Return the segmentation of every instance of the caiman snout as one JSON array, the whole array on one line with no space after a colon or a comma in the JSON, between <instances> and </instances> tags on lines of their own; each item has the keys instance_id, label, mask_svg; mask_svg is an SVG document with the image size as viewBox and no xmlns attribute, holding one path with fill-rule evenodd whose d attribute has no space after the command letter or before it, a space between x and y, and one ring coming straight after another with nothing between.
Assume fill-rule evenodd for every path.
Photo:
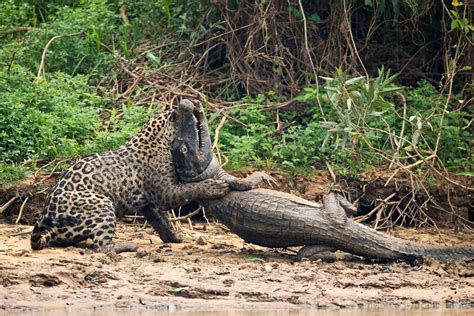
<instances>
[{"instance_id":1,"label":"caiman snout","mask_svg":"<svg viewBox=\"0 0 474 316\"><path fill-rule=\"evenodd\" d=\"M195 106L190 100L186 99L182 99L179 104L178 107L179 110L188 111L193 111L195 107Z\"/></svg>"}]
</instances>

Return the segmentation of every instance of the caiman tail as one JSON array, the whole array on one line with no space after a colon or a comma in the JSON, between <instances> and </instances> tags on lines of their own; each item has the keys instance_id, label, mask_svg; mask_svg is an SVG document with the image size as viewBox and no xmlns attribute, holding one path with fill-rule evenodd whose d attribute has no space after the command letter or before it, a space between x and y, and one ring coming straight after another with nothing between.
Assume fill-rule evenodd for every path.
<instances>
[{"instance_id":1,"label":"caiman tail","mask_svg":"<svg viewBox=\"0 0 474 316\"><path fill-rule=\"evenodd\" d=\"M421 257L427 257L436 259L441 261L456 260L467 260L474 259L474 248L454 247L442 247L434 246L408 241L385 234L358 223L352 220L348 219L343 230L340 231L340 238L336 238L336 242L340 247L340 249L348 252L370 258L391 259L389 260L401 259L410 260ZM358 237L353 238L354 234Z\"/></svg>"},{"instance_id":2,"label":"caiman tail","mask_svg":"<svg viewBox=\"0 0 474 316\"><path fill-rule=\"evenodd\" d=\"M233 191L221 199L202 201L208 212L216 217L234 232L248 242L267 247L281 247L315 245L322 245L369 258L387 259L391 260L400 259L410 260L419 257L429 257L441 260L459 260L474 259L474 248L451 248L430 246L404 240L384 234L347 218L344 211L335 194L326 195L323 205L305 200L289 194L265 189L256 189L248 191Z\"/></svg>"}]
</instances>

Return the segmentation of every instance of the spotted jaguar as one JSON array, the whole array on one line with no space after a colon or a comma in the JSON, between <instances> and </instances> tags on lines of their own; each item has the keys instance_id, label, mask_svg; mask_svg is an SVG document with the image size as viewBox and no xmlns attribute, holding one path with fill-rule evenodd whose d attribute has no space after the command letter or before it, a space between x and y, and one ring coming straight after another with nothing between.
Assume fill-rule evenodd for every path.
<instances>
[{"instance_id":1,"label":"spotted jaguar","mask_svg":"<svg viewBox=\"0 0 474 316\"><path fill-rule=\"evenodd\" d=\"M92 247L101 250L106 250L113 246L112 240L116 230L116 220L125 214L139 210L156 231L164 242L180 242L180 238L172 228L168 215L168 210L195 200L210 198L220 198L228 192L229 188L225 181L209 179L194 183L180 183L177 179L170 150L172 142L176 134L177 124L181 117L190 114L195 116L197 130L204 117L202 106L198 103L183 99L175 109L166 111L151 119L128 143L116 150L89 156L78 161L65 171L48 194L41 217L34 227L31 237L31 246L35 251L50 246L65 246L76 245L87 240L92 240Z\"/></svg>"}]
</instances>

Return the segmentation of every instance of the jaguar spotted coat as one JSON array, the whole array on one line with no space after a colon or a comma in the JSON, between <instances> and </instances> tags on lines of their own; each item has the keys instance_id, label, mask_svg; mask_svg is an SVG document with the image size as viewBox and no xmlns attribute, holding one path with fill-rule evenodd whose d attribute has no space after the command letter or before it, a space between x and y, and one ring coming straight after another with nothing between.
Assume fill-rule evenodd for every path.
<instances>
[{"instance_id":1,"label":"jaguar spotted coat","mask_svg":"<svg viewBox=\"0 0 474 316\"><path fill-rule=\"evenodd\" d=\"M89 156L78 161L64 173L50 192L46 200L42 216L34 227L31 237L31 247L36 250L51 246L69 246L92 238L94 248L109 249L115 232L116 219L129 212L139 209L165 242L179 242L181 238L172 230L167 214L167 210L184 204L193 200L223 197L228 191L228 186L225 182L210 179L196 183L179 184L175 172L170 151L172 141L175 135L177 118L185 112L194 111L194 115L202 115L189 100L183 100L176 110L165 112L150 120L135 137L117 150Z\"/></svg>"}]
</instances>

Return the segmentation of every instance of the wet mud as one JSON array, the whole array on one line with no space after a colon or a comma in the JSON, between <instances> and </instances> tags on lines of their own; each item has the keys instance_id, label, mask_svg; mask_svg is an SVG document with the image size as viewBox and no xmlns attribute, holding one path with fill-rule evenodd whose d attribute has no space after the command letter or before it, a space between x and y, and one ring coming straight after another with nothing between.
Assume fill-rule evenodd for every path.
<instances>
[{"instance_id":1,"label":"wet mud","mask_svg":"<svg viewBox=\"0 0 474 316\"><path fill-rule=\"evenodd\" d=\"M98 253L86 248L50 248L39 251L31 251L28 232L32 226L16 226L4 223L0 225L0 312L12 311L72 308L132 308L162 310L170 307L182 309L209 310L236 308L318 308L365 307L420 304L431 306L442 306L452 304L465 306L474 304L474 262L441 263L427 259L420 266L412 266L404 262L382 263L373 263L357 258L329 263L318 261L306 261L294 262L296 249L270 249L247 244L220 224L200 222L190 226L181 223L180 232L184 239L182 244L164 244L153 230L142 226L119 223L116 243L133 242L139 246L138 251L115 254ZM471 234L453 233L447 230L439 235L430 230L399 229L395 231L395 235L407 239L434 244L447 244L472 245L474 240Z\"/></svg>"}]
</instances>

